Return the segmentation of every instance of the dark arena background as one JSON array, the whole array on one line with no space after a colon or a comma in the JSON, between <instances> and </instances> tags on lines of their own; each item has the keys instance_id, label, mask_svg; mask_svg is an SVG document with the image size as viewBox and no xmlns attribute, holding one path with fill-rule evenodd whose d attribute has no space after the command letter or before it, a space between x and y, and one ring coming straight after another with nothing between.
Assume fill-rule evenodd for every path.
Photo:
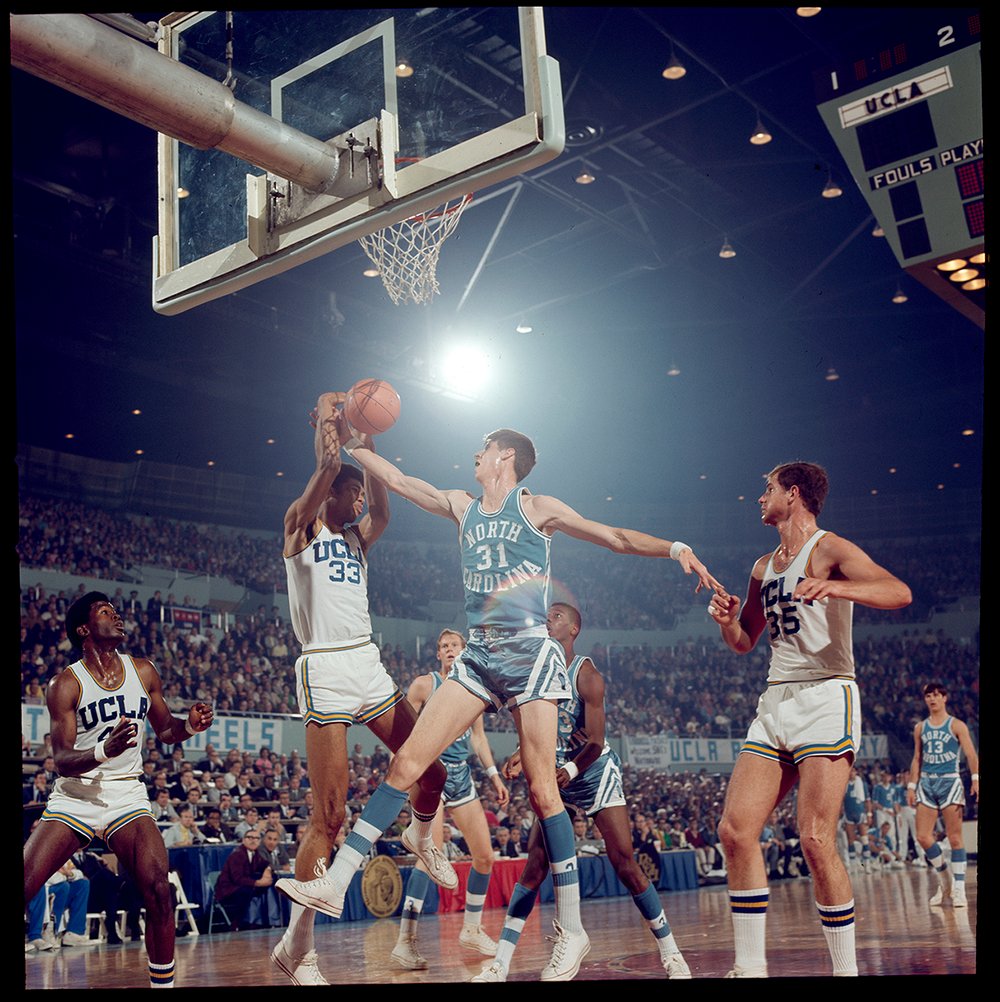
<instances>
[{"instance_id":1,"label":"dark arena background","mask_svg":"<svg viewBox=\"0 0 1000 1002\"><path fill-rule=\"evenodd\" d=\"M832 485L819 525L850 539L911 587L913 603L893 613L855 606L853 639L865 722L857 769L871 790L909 770L925 682L940 681L978 749L985 274L979 10L962 8L541 7L548 56L557 63L565 147L547 162L475 189L439 252L436 292L423 303L395 303L356 240L181 311L153 309L166 200L192 215L163 185L165 148L154 130L11 62L10 81L24 838L44 808L32 789L47 760L46 686L72 661L62 622L73 597L96 588L112 596L126 623L125 649L153 660L175 713L201 698L215 707L214 729L182 746L210 803L205 743L296 796L286 830L291 857L309 816L293 774L306 745L292 673L299 647L291 627L282 548L282 519L316 467L310 416L320 394L369 378L389 381L402 400L398 423L375 439L378 453L429 484L477 492L472 456L494 428L515 428L534 440L539 459L525 486L600 522L686 541L731 593L743 595L753 562L776 545L757 503L769 469L795 459L823 464ZM731 771L767 675L766 644L737 659L676 563L614 554L558 535L552 545L553 595L583 612L577 652L590 655L607 680L607 740L622 758L629 815L655 825L659 850L646 861L694 978L722 978L732 966L734 943L724 862L715 835ZM979 805L963 759L968 907L929 907L937 880L914 841L851 864L861 976L975 975ZM389 527L371 555L369 590L375 641L400 688L433 668L439 631L466 628L453 526L394 496ZM228 844L169 849L178 924L177 986L260 987L288 984L267 958L288 919L288 901L272 890L253 905L249 927L232 933L212 893ZM462 918L463 893L431 893L419 929L427 971L392 966L399 900L381 916L358 887L343 921L316 924L320 968L331 983L468 982L486 959L454 948ZM25 952L27 989L144 987L147 973L137 902L123 887L119 909L88 907L86 943L52 948L59 918ZM657 979L664 970L606 856L581 853L582 917L593 944L576 980ZM808 877L796 856L795 793L777 811L783 849L771 870L768 954L770 977L825 976L829 960ZM275 13L270 36L241 37L241 12L233 12L230 59L224 30L200 73L235 77L234 100L250 101L254 83L240 77L242 61L283 34L301 45L331 12ZM425 8L445 12L471 66L521 100L521 54L484 27L487 8ZM468 104L447 103L454 68L411 57L413 80L428 79L427 140L456 148L493 98L464 90ZM350 811L360 810L387 765L384 749L364 727L352 727ZM553 906L549 888L524 929L509 980L535 980L546 959ZM154 54L164 12L81 17ZM514 781L505 811L475 764L492 827L519 828L532 819L524 781ZM522 860L498 860L482 924L496 938ZM240 160L236 187L186 193L246 225L243 175L263 170ZM518 745L506 710L485 723L498 764ZM414 860L383 844L405 887Z\"/></svg>"}]
</instances>

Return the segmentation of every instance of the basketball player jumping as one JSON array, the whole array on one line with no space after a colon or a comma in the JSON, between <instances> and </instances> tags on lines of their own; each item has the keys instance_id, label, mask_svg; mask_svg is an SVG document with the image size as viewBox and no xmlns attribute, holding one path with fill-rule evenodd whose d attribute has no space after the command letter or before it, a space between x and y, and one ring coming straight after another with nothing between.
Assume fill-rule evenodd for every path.
<instances>
[{"instance_id":1,"label":"basketball player jumping","mask_svg":"<svg viewBox=\"0 0 1000 1002\"><path fill-rule=\"evenodd\" d=\"M730 977L766 977L765 924L769 894L758 838L768 817L798 780L798 821L803 852L811 873L817 906L836 975L857 976L854 905L850 878L836 848L836 830L849 773L861 739L861 716L852 645L852 602L880 609L899 609L911 603L910 589L850 541L818 528L816 521L828 492L827 472L813 463L795 462L775 467L759 500L762 522L779 531L778 549L759 558L752 570L745 602L724 593L713 594L708 610L718 622L723 640L737 654L749 653L766 630L772 648L768 682L731 777L719 832L726 859L737 958Z\"/></svg>"},{"instance_id":2,"label":"basketball player jumping","mask_svg":"<svg viewBox=\"0 0 1000 1002\"><path fill-rule=\"evenodd\" d=\"M66 611L65 632L81 658L61 672L49 685L47 694L53 752L59 776L39 824L23 848L25 902L30 902L46 881L76 852L96 838L102 838L141 892L146 913L145 936L150 988L173 988L175 935L173 898L168 881L168 856L163 838L153 819L147 790L140 777L143 773L139 731L148 719L160 741L176 745L212 725L213 711L207 703L195 703L184 718L174 716L165 703L160 677L150 661L117 653L126 633L121 618L108 596L97 591L83 595Z\"/></svg>"},{"instance_id":3,"label":"basketball player jumping","mask_svg":"<svg viewBox=\"0 0 1000 1002\"><path fill-rule=\"evenodd\" d=\"M381 664L379 648L372 642L367 591L367 555L389 521L388 497L381 482L341 463L336 408L344 394L321 394L314 414L316 467L302 495L289 507L284 520L284 550L292 625L303 650L295 665L299 706L306 726L306 753L315 808L295 858L296 881L277 881L278 888L324 875L344 818L349 774L347 732L352 723L363 723L395 753L411 731L417 715ZM327 985L318 967L314 941L314 912L294 893L289 927L270 955L273 963L297 985ZM434 817L446 776L443 765L431 759L415 775L414 811ZM423 859L434 880L455 887L457 876L428 838L425 845L411 839L408 831L403 842Z\"/></svg>"},{"instance_id":4,"label":"basketball player jumping","mask_svg":"<svg viewBox=\"0 0 1000 1002\"><path fill-rule=\"evenodd\" d=\"M923 696L930 715L914 728L914 755L909 774L916 779L908 784L907 801L916 807L916 839L939 877L939 887L930 900L930 905L940 905L950 898L954 907L967 907L966 882L967 859L962 830L965 794L959 771L960 752L965 754L971 773L971 794L978 798L979 792L978 756L966 724L947 713L947 690L941 683L933 682L923 686ZM950 870L933 830L939 814L943 819L951 850Z\"/></svg>"},{"instance_id":5,"label":"basketball player jumping","mask_svg":"<svg viewBox=\"0 0 1000 1002\"><path fill-rule=\"evenodd\" d=\"M506 428L489 434L474 458L475 477L483 493L477 500L463 490L442 490L405 474L370 449L352 442L354 460L391 490L429 512L452 521L459 530L469 641L448 678L421 712L413 733L398 752L324 881L315 881L302 893L331 914L339 914L350 879L376 839L394 821L412 783L486 709L494 711L508 705L516 723L530 802L540 822L556 890L556 940L551 959L541 975L543 981L572 980L590 946L580 921L579 890L572 825L562 803L555 775L558 702L572 697L562 647L547 635L545 623L548 604L550 539L557 530L616 552L677 559L686 573L695 573L700 587L721 588L686 544L668 541L628 529L613 528L584 518L555 497L537 496L518 486L535 465L535 448L528 437ZM419 833L429 838L432 815L420 820Z\"/></svg>"}]
</instances>

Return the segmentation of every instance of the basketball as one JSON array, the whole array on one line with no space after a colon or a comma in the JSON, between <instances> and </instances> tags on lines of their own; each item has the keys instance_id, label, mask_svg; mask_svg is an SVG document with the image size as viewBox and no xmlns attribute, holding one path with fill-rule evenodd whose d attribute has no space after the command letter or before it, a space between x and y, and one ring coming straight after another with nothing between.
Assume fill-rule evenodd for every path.
<instances>
[{"instance_id":1,"label":"basketball","mask_svg":"<svg viewBox=\"0 0 1000 1002\"><path fill-rule=\"evenodd\" d=\"M377 379L366 379L357 382L348 391L344 407L344 414L350 426L360 432L371 435L384 432L391 428L398 418L400 410L400 397L393 387L386 381Z\"/></svg>"}]
</instances>

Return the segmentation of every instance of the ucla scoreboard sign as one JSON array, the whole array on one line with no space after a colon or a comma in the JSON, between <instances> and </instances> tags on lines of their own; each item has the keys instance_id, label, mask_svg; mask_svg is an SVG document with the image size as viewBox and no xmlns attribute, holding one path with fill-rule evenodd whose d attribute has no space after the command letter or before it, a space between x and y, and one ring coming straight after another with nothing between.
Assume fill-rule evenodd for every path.
<instances>
[{"instance_id":1,"label":"ucla scoreboard sign","mask_svg":"<svg viewBox=\"0 0 1000 1002\"><path fill-rule=\"evenodd\" d=\"M902 267L969 318L984 326L986 262L984 252L984 164L981 57L979 11L965 9L929 11L899 8L904 38L889 42L868 55L817 73L818 110Z\"/></svg>"}]
</instances>

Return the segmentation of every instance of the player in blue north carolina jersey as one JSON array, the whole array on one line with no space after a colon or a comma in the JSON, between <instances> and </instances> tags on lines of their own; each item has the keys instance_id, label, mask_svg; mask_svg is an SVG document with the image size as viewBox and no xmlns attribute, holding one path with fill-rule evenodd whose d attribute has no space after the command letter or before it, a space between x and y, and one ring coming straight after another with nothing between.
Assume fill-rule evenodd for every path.
<instances>
[{"instance_id":1,"label":"player in blue north carolina jersey","mask_svg":"<svg viewBox=\"0 0 1000 1002\"><path fill-rule=\"evenodd\" d=\"M195 703L184 717L173 716L165 701L160 678L151 661L117 653L126 635L122 619L107 595L91 591L74 602L65 615L66 634L81 658L65 669L49 684L47 695L53 752L59 776L39 824L23 848L25 903L30 902L49 878L76 852L96 838L102 838L141 892L146 912L145 940L151 988L174 986L175 925L165 845L152 815L142 773L139 733L149 722L161 742L177 745L211 726L214 711L207 703Z\"/></svg>"},{"instance_id":2,"label":"player in blue north carolina jersey","mask_svg":"<svg viewBox=\"0 0 1000 1002\"><path fill-rule=\"evenodd\" d=\"M965 755L971 774L971 796L979 797L979 766L978 757L966 724L947 713L947 690L941 683L931 682L924 686L923 694L930 716L914 728L914 755L911 765L907 800L916 807L916 833L919 844L924 849L927 862L933 866L939 878L939 887L930 900L930 905L940 905L950 898L954 907L967 907L965 878L967 861L962 832L965 796L959 770L960 752ZM939 814L943 820L951 849L950 870L934 834L934 828Z\"/></svg>"},{"instance_id":3,"label":"player in blue north carolina jersey","mask_svg":"<svg viewBox=\"0 0 1000 1002\"><path fill-rule=\"evenodd\" d=\"M545 583L549 576L548 541L557 530L617 552L678 560L685 572L697 574L698 587L720 587L686 544L587 520L554 497L532 495L519 485L535 465L535 449L529 438L508 428L488 434L474 458L475 478L482 490L479 499L462 490L442 490L406 474L365 447L352 446L354 460L393 491L430 513L449 519L458 529L470 640L448 678L424 709L411 736L392 761L384 782L379 786L331 868L330 898L336 908L373 841L393 822L414 778L484 711L509 706L516 723L531 805L541 822L556 890L556 940L550 963L542 972L541 980L570 980L576 973L590 942L580 923L578 878L572 827L561 800L555 774L557 703L570 695L562 648L546 633ZM420 837L431 845L430 821L416 818Z\"/></svg>"},{"instance_id":4,"label":"player in blue north carolina jersey","mask_svg":"<svg viewBox=\"0 0 1000 1002\"><path fill-rule=\"evenodd\" d=\"M593 817L606 846L608 857L654 937L666 975L671 979L690 979L691 973L676 943L656 889L635 860L623 790L620 761L606 740L604 679L590 658L575 655L574 644L583 624L578 609L560 601L549 608L546 626L551 637L560 643L568 660L573 696L560 705L556 775L563 802ZM472 980L479 983L504 982L507 978L513 953L547 871L546 851L537 820L528 837L528 860L512 893L495 961ZM505 766L505 774L511 779L520 773L520 758L516 752Z\"/></svg>"},{"instance_id":5,"label":"player in blue north carolina jersey","mask_svg":"<svg viewBox=\"0 0 1000 1002\"><path fill-rule=\"evenodd\" d=\"M367 555L389 521L388 496L382 484L353 467L342 466L336 412L344 394L321 394L314 412L316 467L300 497L290 505L284 520L284 551L292 625L303 650L295 665L299 706L303 717L314 810L295 858L296 880L280 879L275 886L294 900L287 930L271 952L271 961L296 985L327 985L319 970L313 935L316 903L311 886L323 877L344 819L348 776L347 729L354 723L363 723L395 752L410 733L417 715L382 666L378 647L372 642L367 593ZM436 811L445 778L444 766L432 760L414 779L413 810Z\"/></svg>"},{"instance_id":6,"label":"player in blue north carolina jersey","mask_svg":"<svg viewBox=\"0 0 1000 1002\"><path fill-rule=\"evenodd\" d=\"M446 808L455 824L461 831L472 860L466 887L462 929L459 934L459 944L492 958L498 946L482 927L481 921L494 861L490 830L468 760L473 753L477 756L493 786L493 794L499 807L505 808L509 801L509 791L499 775L480 715L467 731L446 748L439 758L449 774L442 796L442 803L434 822L434 840L443 844L444 812ZM390 956L398 966L413 970L426 969L429 965L417 949L416 932L428 885L428 877L422 865L418 865L411 874L405 894L398 938ZM440 688L465 646L465 636L447 628L440 633L437 646L438 670L416 677L407 690L407 699L419 713Z\"/></svg>"},{"instance_id":7,"label":"player in blue north carolina jersey","mask_svg":"<svg viewBox=\"0 0 1000 1002\"><path fill-rule=\"evenodd\" d=\"M772 647L767 684L732 774L718 831L725 855L736 949L733 977L767 977L765 930L769 891L758 839L767 817L798 782L798 827L835 976L857 976L853 894L849 874L836 849L836 834L845 788L861 735L861 716L851 640L853 602L880 609L899 609L911 603L910 588L848 540L818 528L817 521L830 487L826 471L815 463L795 462L780 465L769 473L759 502L762 522L779 531L779 547L758 559L752 570L744 604L735 596L715 593L708 608L727 646L737 654L748 654L766 630Z\"/></svg>"}]
</instances>

